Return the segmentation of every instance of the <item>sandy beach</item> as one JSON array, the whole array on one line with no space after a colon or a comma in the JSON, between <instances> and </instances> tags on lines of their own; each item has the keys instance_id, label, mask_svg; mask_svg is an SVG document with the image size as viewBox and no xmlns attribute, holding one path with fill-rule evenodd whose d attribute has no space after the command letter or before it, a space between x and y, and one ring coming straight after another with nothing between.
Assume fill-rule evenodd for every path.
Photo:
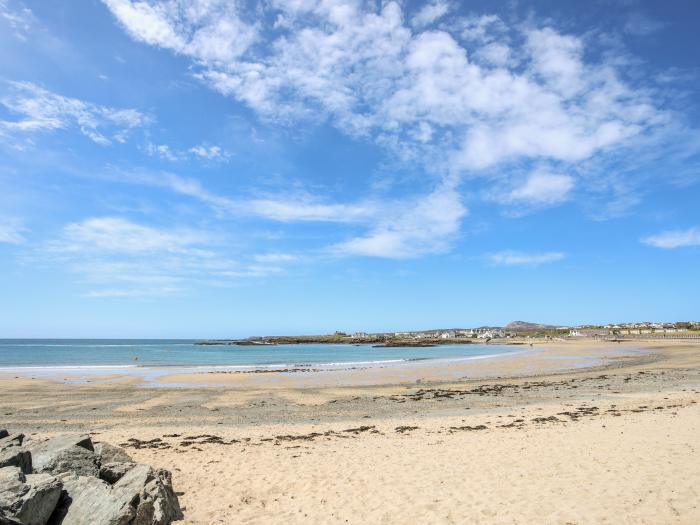
<instances>
[{"instance_id":1,"label":"sandy beach","mask_svg":"<svg viewBox=\"0 0 700 525\"><path fill-rule=\"evenodd\" d=\"M88 378L34 378L30 375L0 374L0 426L43 437L67 431L90 431L94 440L123 445L136 460L172 470L187 523L650 523L700 523L700 343L682 341L610 343L587 341L541 343L514 355L452 363L425 362L404 366L325 372L246 374L212 373L161 375L154 386L137 377L110 373Z\"/></svg>"}]
</instances>

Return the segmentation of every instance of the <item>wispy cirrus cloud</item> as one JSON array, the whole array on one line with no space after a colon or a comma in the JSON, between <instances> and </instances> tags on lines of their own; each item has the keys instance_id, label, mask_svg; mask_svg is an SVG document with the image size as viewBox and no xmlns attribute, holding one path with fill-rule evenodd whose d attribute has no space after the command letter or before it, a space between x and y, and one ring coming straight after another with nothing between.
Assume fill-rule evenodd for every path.
<instances>
[{"instance_id":1,"label":"wispy cirrus cloud","mask_svg":"<svg viewBox=\"0 0 700 525\"><path fill-rule=\"evenodd\" d=\"M62 237L51 245L54 251L66 253L73 252L115 252L129 254L137 254L158 252L181 253L191 253L195 246L204 244L209 239L201 233L184 230L165 231L151 227L137 224L125 219L117 217L94 217L78 223L72 223L64 227ZM199 254L208 254L200 251Z\"/></svg>"},{"instance_id":2,"label":"wispy cirrus cloud","mask_svg":"<svg viewBox=\"0 0 700 525\"><path fill-rule=\"evenodd\" d=\"M165 228L142 224L120 217L91 217L84 220L65 225L57 237L44 245L37 248L37 260L67 268L81 280L92 288L85 294L89 297L133 297L164 296L185 293L194 286L233 286L242 279L259 278L282 273L291 259L248 256L248 259L232 257L224 239L209 232L188 228Z\"/></svg>"},{"instance_id":3,"label":"wispy cirrus cloud","mask_svg":"<svg viewBox=\"0 0 700 525\"><path fill-rule=\"evenodd\" d=\"M700 228L696 227L692 227L685 230L670 230L646 237L642 239L643 243L654 247L666 249L672 249L684 247L700 246Z\"/></svg>"},{"instance_id":4,"label":"wispy cirrus cloud","mask_svg":"<svg viewBox=\"0 0 700 525\"><path fill-rule=\"evenodd\" d=\"M13 0L0 0L0 22L8 26L13 33L15 37L22 41L26 41L29 32L35 22L35 18L32 11L21 2Z\"/></svg>"},{"instance_id":5,"label":"wispy cirrus cloud","mask_svg":"<svg viewBox=\"0 0 700 525\"><path fill-rule=\"evenodd\" d=\"M124 142L133 129L146 126L151 121L150 117L134 109L121 109L104 106L56 94L34 83L9 81L0 84L0 103L9 113L18 116L12 120L0 120L0 136L13 141L29 138L38 133L47 133L74 128L97 144L104 146L117 142Z\"/></svg>"},{"instance_id":6,"label":"wispy cirrus cloud","mask_svg":"<svg viewBox=\"0 0 700 525\"><path fill-rule=\"evenodd\" d=\"M21 222L14 218L0 218L0 243L19 244L25 242L25 238L26 228L22 226Z\"/></svg>"},{"instance_id":7,"label":"wispy cirrus cloud","mask_svg":"<svg viewBox=\"0 0 700 525\"><path fill-rule=\"evenodd\" d=\"M507 250L500 252L488 254L484 257L492 264L502 266L538 266L544 264L556 262L565 258L566 254L562 252L555 252L533 253Z\"/></svg>"},{"instance_id":8,"label":"wispy cirrus cloud","mask_svg":"<svg viewBox=\"0 0 700 525\"><path fill-rule=\"evenodd\" d=\"M171 173L133 172L119 172L119 181L162 187L197 200L223 214L249 215L283 223L309 222L346 224L366 228L367 232L321 249L336 255L356 255L395 258L417 257L429 253L443 252L448 248L450 240L458 234L460 221L468 213L456 189L455 181L442 182L427 194L398 200L365 199L352 202L334 202L322 196L299 190L235 199L207 190L198 180L179 176Z\"/></svg>"}]
</instances>

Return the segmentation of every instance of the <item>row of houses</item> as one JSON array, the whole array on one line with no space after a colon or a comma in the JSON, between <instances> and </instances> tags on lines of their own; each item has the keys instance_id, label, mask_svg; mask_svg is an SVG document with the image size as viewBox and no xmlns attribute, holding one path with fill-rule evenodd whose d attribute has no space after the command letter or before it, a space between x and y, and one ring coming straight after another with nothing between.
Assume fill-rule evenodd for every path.
<instances>
[{"instance_id":1,"label":"row of houses","mask_svg":"<svg viewBox=\"0 0 700 525\"><path fill-rule=\"evenodd\" d=\"M359 339L357 340L367 339L379 336L388 339L392 338L401 339L425 340L463 338L472 338L489 339L506 337L506 333L502 328L486 327L481 328L427 331L407 332L400 332L377 334L372 334L364 332L356 332L352 334L353 339Z\"/></svg>"},{"instance_id":2,"label":"row of houses","mask_svg":"<svg viewBox=\"0 0 700 525\"><path fill-rule=\"evenodd\" d=\"M626 335L662 334L675 334L683 331L674 327L644 328L574 328L569 331L569 335L573 337L588 337L603 336Z\"/></svg>"}]
</instances>

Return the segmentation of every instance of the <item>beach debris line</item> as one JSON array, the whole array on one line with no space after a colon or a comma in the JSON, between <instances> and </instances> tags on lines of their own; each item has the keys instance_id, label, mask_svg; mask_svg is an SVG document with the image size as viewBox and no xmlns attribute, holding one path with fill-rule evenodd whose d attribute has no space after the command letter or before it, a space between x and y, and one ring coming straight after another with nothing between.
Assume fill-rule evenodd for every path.
<instances>
[{"instance_id":1,"label":"beach debris line","mask_svg":"<svg viewBox=\"0 0 700 525\"><path fill-rule=\"evenodd\" d=\"M44 525L49 524L76 525L120 524L141 525L166 525L183 517L177 496L173 490L171 473L164 469L155 469L147 465L134 462L124 449L105 443L94 443L88 434L63 435L41 441L26 438L22 433L12 434L0 429L0 524ZM152 439L151 445L159 442Z\"/></svg>"}]
</instances>

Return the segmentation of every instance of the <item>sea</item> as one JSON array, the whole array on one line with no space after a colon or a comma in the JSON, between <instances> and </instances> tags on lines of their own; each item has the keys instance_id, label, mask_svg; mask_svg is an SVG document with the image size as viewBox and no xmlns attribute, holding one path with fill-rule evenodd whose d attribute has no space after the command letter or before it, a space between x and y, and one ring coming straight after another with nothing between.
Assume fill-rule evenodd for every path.
<instances>
[{"instance_id":1,"label":"sea","mask_svg":"<svg viewBox=\"0 0 700 525\"><path fill-rule=\"evenodd\" d=\"M231 345L200 345L194 340L78 339L0 339L0 371L8 371L22 368L33 369L68 368L107 368L111 369L180 367L273 368L317 366L373 365L433 359L457 360L482 358L523 351L522 347L510 345L481 344L453 345L448 344L431 347L375 347L371 345L333 344L303 344L243 346Z\"/></svg>"}]
</instances>

